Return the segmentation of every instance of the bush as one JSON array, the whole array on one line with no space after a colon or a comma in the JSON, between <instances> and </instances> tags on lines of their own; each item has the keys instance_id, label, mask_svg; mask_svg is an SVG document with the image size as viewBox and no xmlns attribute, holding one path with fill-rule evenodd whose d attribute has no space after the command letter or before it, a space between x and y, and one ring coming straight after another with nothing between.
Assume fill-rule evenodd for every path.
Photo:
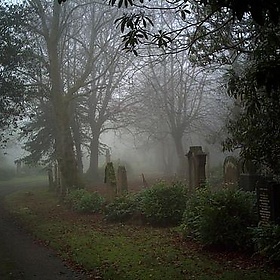
<instances>
[{"instance_id":1,"label":"bush","mask_svg":"<svg viewBox=\"0 0 280 280\"><path fill-rule=\"evenodd\" d=\"M135 196L127 195L125 196L117 197L112 203L108 204L105 208L105 218L107 221L116 222L124 222L130 220L138 211L138 203Z\"/></svg>"},{"instance_id":2,"label":"bush","mask_svg":"<svg viewBox=\"0 0 280 280\"><path fill-rule=\"evenodd\" d=\"M208 203L210 196L210 191L205 188L201 188L203 189L199 189L193 194L191 196L187 201L186 207L185 211L183 215L183 220L181 226L182 232L184 237L187 238L189 237L192 238L199 240L201 239L201 227L204 209Z\"/></svg>"},{"instance_id":3,"label":"bush","mask_svg":"<svg viewBox=\"0 0 280 280\"><path fill-rule=\"evenodd\" d=\"M251 236L249 227L256 225L257 219L255 204L256 199L254 194L249 193L238 190L233 190L225 189L214 192L204 189L196 192L190 199L187 204L186 210L184 214L182 226L183 234L199 240L205 245L210 245L221 246L230 249L244 248L252 245Z\"/></svg>"},{"instance_id":4,"label":"bush","mask_svg":"<svg viewBox=\"0 0 280 280\"><path fill-rule=\"evenodd\" d=\"M147 221L154 225L168 226L169 225L177 225L181 223L183 214L186 206L186 190L185 186L181 183L175 183L171 186L169 186L164 182L159 182L150 188L143 191L140 195L140 209L142 213Z\"/></svg>"},{"instance_id":5,"label":"bush","mask_svg":"<svg viewBox=\"0 0 280 280\"><path fill-rule=\"evenodd\" d=\"M100 196L97 192L91 193L83 189L80 189L72 191L66 196L65 201L68 206L75 211L82 213L95 213L100 211L104 202L104 198Z\"/></svg>"},{"instance_id":6,"label":"bush","mask_svg":"<svg viewBox=\"0 0 280 280\"><path fill-rule=\"evenodd\" d=\"M280 261L280 225L271 224L269 225L261 225L252 229L253 235L253 240L257 253L265 257L270 261L279 263Z\"/></svg>"}]
</instances>

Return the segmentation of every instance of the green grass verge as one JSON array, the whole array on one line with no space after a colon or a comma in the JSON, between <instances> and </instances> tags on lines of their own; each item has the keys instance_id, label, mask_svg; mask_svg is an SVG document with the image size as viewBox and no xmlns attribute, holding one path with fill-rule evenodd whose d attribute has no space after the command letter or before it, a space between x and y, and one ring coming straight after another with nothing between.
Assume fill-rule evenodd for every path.
<instances>
[{"instance_id":1,"label":"green grass verge","mask_svg":"<svg viewBox=\"0 0 280 280\"><path fill-rule=\"evenodd\" d=\"M70 260L76 265L84 268L102 279L130 280L163 279L195 279L199 280L222 279L229 280L242 279L246 280L263 279L268 280L279 279L279 274L273 274L257 268L248 269L234 268L226 263L222 264L215 261L200 252L185 246L180 246L180 242L176 236L175 229L169 229L145 227L117 224L107 224L101 219L97 219L95 215L79 215L68 211L63 205L59 205L58 201L54 195L46 190L40 189L30 189L15 193L7 197L6 206L36 237L42 240L51 247L58 251L62 258Z\"/></svg>"},{"instance_id":2,"label":"green grass verge","mask_svg":"<svg viewBox=\"0 0 280 280\"><path fill-rule=\"evenodd\" d=\"M31 175L29 176L23 176L15 177L9 180L0 180L0 189L1 187L16 186L20 186L18 187L25 186L35 187L38 186L47 185L48 183L48 179L46 175L35 175L31 176Z\"/></svg>"}]
</instances>

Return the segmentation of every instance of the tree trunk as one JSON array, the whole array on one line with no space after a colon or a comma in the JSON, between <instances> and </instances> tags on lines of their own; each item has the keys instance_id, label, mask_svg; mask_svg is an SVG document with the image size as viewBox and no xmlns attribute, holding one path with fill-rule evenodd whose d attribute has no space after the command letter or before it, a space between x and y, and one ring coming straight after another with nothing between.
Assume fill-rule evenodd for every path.
<instances>
[{"instance_id":1,"label":"tree trunk","mask_svg":"<svg viewBox=\"0 0 280 280\"><path fill-rule=\"evenodd\" d=\"M70 123L68 113L68 107L67 102L63 102L63 97L61 96L54 99L57 101L53 103L55 111L56 121L56 151L59 168L61 172L61 176L62 194L68 189L73 189L82 187L82 181L79 174L75 155L73 147L73 140L70 127Z\"/></svg>"},{"instance_id":2,"label":"tree trunk","mask_svg":"<svg viewBox=\"0 0 280 280\"><path fill-rule=\"evenodd\" d=\"M47 42L49 61L49 71L52 88L51 89L51 101L53 106L55 117L56 133L55 137L56 143L56 153L60 171L61 171L61 180L62 194L64 194L68 188L70 189L82 187L82 181L79 175L76 159L73 147L73 140L71 132L69 113L70 98L64 95L62 82L61 79L60 57L58 49L59 43L59 25L60 11L61 7L58 3L54 2L52 23L51 28Z\"/></svg>"},{"instance_id":3,"label":"tree trunk","mask_svg":"<svg viewBox=\"0 0 280 280\"><path fill-rule=\"evenodd\" d=\"M179 162L178 169L178 176L185 178L186 178L187 174L187 159L185 155L185 153L182 142L182 135L178 133L177 133L172 134L172 135L175 145L176 151L178 158Z\"/></svg>"},{"instance_id":4,"label":"tree trunk","mask_svg":"<svg viewBox=\"0 0 280 280\"><path fill-rule=\"evenodd\" d=\"M78 170L80 174L83 174L83 160L82 162L83 155L81 145L81 133L79 128L79 124L76 118L74 116L74 120L72 120L72 127L74 143L75 147L77 162Z\"/></svg>"},{"instance_id":5,"label":"tree trunk","mask_svg":"<svg viewBox=\"0 0 280 280\"><path fill-rule=\"evenodd\" d=\"M54 178L53 171L53 167L51 164L48 168L48 178L49 186L49 190L52 191L54 190Z\"/></svg>"},{"instance_id":6,"label":"tree trunk","mask_svg":"<svg viewBox=\"0 0 280 280\"><path fill-rule=\"evenodd\" d=\"M162 170L164 173L164 174L169 176L174 174L176 171L174 167L174 151L173 144L174 143L170 142L170 139L166 139L162 141L161 141L160 145L159 156L160 160L162 163Z\"/></svg>"},{"instance_id":7,"label":"tree trunk","mask_svg":"<svg viewBox=\"0 0 280 280\"><path fill-rule=\"evenodd\" d=\"M99 136L94 135L91 140L90 147L90 162L89 167L87 172L88 178L94 181L94 182L98 182L100 179L99 173L98 171L99 153Z\"/></svg>"}]
</instances>

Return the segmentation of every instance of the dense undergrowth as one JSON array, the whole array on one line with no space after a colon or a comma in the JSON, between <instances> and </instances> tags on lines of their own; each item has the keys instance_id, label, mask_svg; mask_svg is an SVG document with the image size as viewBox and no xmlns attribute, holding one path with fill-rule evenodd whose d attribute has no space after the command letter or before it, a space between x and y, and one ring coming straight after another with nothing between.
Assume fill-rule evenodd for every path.
<instances>
[{"instance_id":1,"label":"dense undergrowth","mask_svg":"<svg viewBox=\"0 0 280 280\"><path fill-rule=\"evenodd\" d=\"M279 242L279 229L274 228L270 230L261 228L256 226L255 205L254 196L239 191L225 190L214 192L204 189L192 194L187 193L185 186L180 183L169 184L160 181L152 187L135 194L127 194L117 198L109 204L97 193L80 190L69 194L64 205L59 203L55 195L45 190L34 189L13 194L7 198L7 207L34 235L59 252L64 259L71 260L76 266L85 268L94 279L148 279L279 279L279 275L263 271L263 263L247 266L243 269L240 260L232 259L230 254L225 251L223 259L217 262L211 253L207 256L206 251L202 250L199 244L220 246L224 243L224 249L244 250L245 239L250 244L255 244L256 251L275 261L279 256ZM196 239L201 243L190 241Z\"/></svg>"},{"instance_id":2,"label":"dense undergrowth","mask_svg":"<svg viewBox=\"0 0 280 280\"><path fill-rule=\"evenodd\" d=\"M256 200L254 194L238 190L224 189L214 192L207 189L199 189L189 199L187 202L182 225L182 230L185 237L189 237L197 239L205 245L212 245L232 250L235 249L253 249L252 233L251 228L257 226Z\"/></svg>"},{"instance_id":3,"label":"dense undergrowth","mask_svg":"<svg viewBox=\"0 0 280 280\"><path fill-rule=\"evenodd\" d=\"M79 212L102 212L104 215L104 219L110 222L134 223L165 227L176 226L180 226L180 232L185 239L193 239L200 242L203 246L210 246L226 250L240 250L262 255L266 257L268 261L278 262L280 259L280 231L278 226L274 225L258 226L256 202L256 194L239 190L229 189L222 189L213 191L209 188L203 188L191 193L187 190L186 186L179 182L168 184L164 181L160 181L148 189L145 189L138 193L127 194L117 197L113 202L108 203L97 193L91 193L84 190L77 190L70 193L66 198L67 204L73 209Z\"/></svg>"}]
</instances>

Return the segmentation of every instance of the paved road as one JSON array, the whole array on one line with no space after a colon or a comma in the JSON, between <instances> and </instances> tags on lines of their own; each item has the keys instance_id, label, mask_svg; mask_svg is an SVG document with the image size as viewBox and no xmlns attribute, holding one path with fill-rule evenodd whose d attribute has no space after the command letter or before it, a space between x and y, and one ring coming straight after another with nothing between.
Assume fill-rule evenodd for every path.
<instances>
[{"instance_id":1,"label":"paved road","mask_svg":"<svg viewBox=\"0 0 280 280\"><path fill-rule=\"evenodd\" d=\"M31 280L35 279L42 280L72 280L70 279L82 280L89 279L84 275L73 271L64 264L63 261L58 258L53 251L37 243L22 229L17 226L3 209L1 200L7 195L23 187L16 186L11 187L0 187L0 280Z\"/></svg>"}]
</instances>

